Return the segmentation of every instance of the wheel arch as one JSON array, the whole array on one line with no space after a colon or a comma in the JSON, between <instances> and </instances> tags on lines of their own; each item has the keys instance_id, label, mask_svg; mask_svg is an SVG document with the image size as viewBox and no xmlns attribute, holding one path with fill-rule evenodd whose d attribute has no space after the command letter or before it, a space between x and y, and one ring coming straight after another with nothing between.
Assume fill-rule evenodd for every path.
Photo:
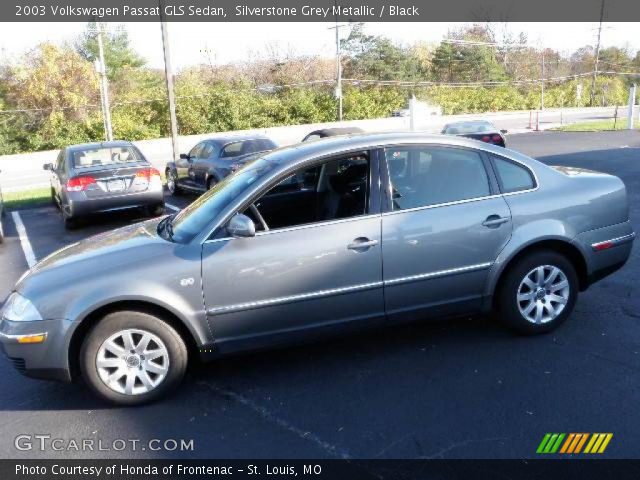
<instances>
[{"instance_id":1,"label":"wheel arch","mask_svg":"<svg viewBox=\"0 0 640 480\"><path fill-rule=\"evenodd\" d=\"M170 324L175 329L185 342L187 348L190 362L197 359L199 350L196 334L189 328L185 322L169 309L160 305L145 300L118 300L98 307L85 315L73 332L69 342L68 355L68 362L72 380L78 378L80 374L79 361L82 344L88 333L98 322L108 314L113 312L130 310L149 314L160 318Z\"/></svg>"},{"instance_id":2,"label":"wheel arch","mask_svg":"<svg viewBox=\"0 0 640 480\"><path fill-rule=\"evenodd\" d=\"M567 258L575 268L579 283L580 291L584 291L589 285L589 279L587 262L583 254L580 249L568 240L557 238L550 238L530 243L515 251L504 261L500 263L500 268L494 273L492 282L490 286L490 291L495 299L495 294L499 289L509 269L521 259L534 252L543 250L547 250L559 253Z\"/></svg>"}]
</instances>

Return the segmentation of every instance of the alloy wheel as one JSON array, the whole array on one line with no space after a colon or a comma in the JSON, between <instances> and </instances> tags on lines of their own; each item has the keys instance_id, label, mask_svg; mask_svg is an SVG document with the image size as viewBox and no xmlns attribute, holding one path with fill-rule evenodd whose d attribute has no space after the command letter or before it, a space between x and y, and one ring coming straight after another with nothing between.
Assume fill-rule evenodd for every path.
<instances>
[{"instance_id":1,"label":"alloy wheel","mask_svg":"<svg viewBox=\"0 0 640 480\"><path fill-rule=\"evenodd\" d=\"M567 276L560 268L550 265L543 265L533 269L522 279L517 292L517 302L520 313L528 321L535 324L542 324L550 322L560 315L569 301L570 293L570 286Z\"/></svg>"},{"instance_id":2,"label":"alloy wheel","mask_svg":"<svg viewBox=\"0 0 640 480\"><path fill-rule=\"evenodd\" d=\"M175 192L176 184L176 180L175 175L173 172L169 171L166 177L167 179L167 188L171 194Z\"/></svg>"},{"instance_id":3,"label":"alloy wheel","mask_svg":"<svg viewBox=\"0 0 640 480\"><path fill-rule=\"evenodd\" d=\"M107 387L118 393L128 395L138 395L150 392L159 386L165 379L169 370L169 355L168 350L163 341L156 335L148 331L137 329L126 329L112 335L104 341L97 352L96 361L96 367L100 378Z\"/></svg>"}]
</instances>

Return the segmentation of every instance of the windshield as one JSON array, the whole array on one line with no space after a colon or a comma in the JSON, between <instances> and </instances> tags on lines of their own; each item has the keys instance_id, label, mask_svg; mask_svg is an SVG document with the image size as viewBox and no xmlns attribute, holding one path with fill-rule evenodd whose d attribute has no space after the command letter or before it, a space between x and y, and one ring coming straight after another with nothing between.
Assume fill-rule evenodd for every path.
<instances>
[{"instance_id":1,"label":"windshield","mask_svg":"<svg viewBox=\"0 0 640 480\"><path fill-rule=\"evenodd\" d=\"M125 147L103 148L91 148L84 150L72 151L73 165L76 169L118 164L143 161L143 158L139 151L133 146L123 146Z\"/></svg>"},{"instance_id":2,"label":"windshield","mask_svg":"<svg viewBox=\"0 0 640 480\"><path fill-rule=\"evenodd\" d=\"M483 121L479 121L477 122L470 122L458 123L446 126L443 133L448 134L459 134L482 133L491 131L495 131L495 127L491 123Z\"/></svg>"},{"instance_id":3,"label":"windshield","mask_svg":"<svg viewBox=\"0 0 640 480\"><path fill-rule=\"evenodd\" d=\"M236 173L227 177L180 212L172 219L172 240L181 243L188 243L198 234L232 202L250 188L261 178L275 169L278 165L275 161L264 158L260 158L240 170Z\"/></svg>"}]
</instances>

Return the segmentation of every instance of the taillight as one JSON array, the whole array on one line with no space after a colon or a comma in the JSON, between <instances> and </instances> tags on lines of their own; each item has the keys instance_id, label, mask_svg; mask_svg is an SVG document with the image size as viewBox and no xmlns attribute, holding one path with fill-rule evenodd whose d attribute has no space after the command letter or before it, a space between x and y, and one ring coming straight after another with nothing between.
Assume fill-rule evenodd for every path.
<instances>
[{"instance_id":1,"label":"taillight","mask_svg":"<svg viewBox=\"0 0 640 480\"><path fill-rule=\"evenodd\" d=\"M502 137L500 135L496 134L492 136L492 141L495 143L502 143Z\"/></svg>"},{"instance_id":2,"label":"taillight","mask_svg":"<svg viewBox=\"0 0 640 480\"><path fill-rule=\"evenodd\" d=\"M147 179L147 180L155 176L160 177L160 173L157 169L153 168L145 168L147 169L143 169L136 172L136 177L143 177Z\"/></svg>"},{"instance_id":3,"label":"taillight","mask_svg":"<svg viewBox=\"0 0 640 480\"><path fill-rule=\"evenodd\" d=\"M67 191L83 191L87 189L91 185L96 183L96 181L93 177L89 176L80 176L71 178L67 181L66 188Z\"/></svg>"},{"instance_id":4,"label":"taillight","mask_svg":"<svg viewBox=\"0 0 640 480\"><path fill-rule=\"evenodd\" d=\"M484 142L488 142L487 143L491 141L491 137L487 136L489 135L485 135L480 139Z\"/></svg>"}]
</instances>

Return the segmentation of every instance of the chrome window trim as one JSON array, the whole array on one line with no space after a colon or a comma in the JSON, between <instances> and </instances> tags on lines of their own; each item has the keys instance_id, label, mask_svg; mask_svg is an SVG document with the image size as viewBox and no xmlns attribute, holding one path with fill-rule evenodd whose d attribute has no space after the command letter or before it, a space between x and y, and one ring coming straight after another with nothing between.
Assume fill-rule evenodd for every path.
<instances>
[{"instance_id":1,"label":"chrome window trim","mask_svg":"<svg viewBox=\"0 0 640 480\"><path fill-rule=\"evenodd\" d=\"M611 243L611 247L622 245L628 243L633 242L636 236L635 232L631 233L620 237L618 237L608 240L602 241L591 244L592 249L595 251L599 251L598 248L600 245Z\"/></svg>"},{"instance_id":2,"label":"chrome window trim","mask_svg":"<svg viewBox=\"0 0 640 480\"><path fill-rule=\"evenodd\" d=\"M258 237L273 234L282 233L316 227L333 225L352 221L379 218L383 215L379 213L377 214L370 214L346 218L312 223L304 224L291 227L287 227L275 229L271 229L267 231L256 232L255 237ZM222 241L239 239L241 237L235 237L231 236L217 239L211 239L204 242L205 244L218 242Z\"/></svg>"},{"instance_id":3,"label":"chrome window trim","mask_svg":"<svg viewBox=\"0 0 640 480\"><path fill-rule=\"evenodd\" d=\"M399 277L394 279L323 290L307 293L241 303L207 309L207 314L211 315L229 313L233 313L263 307L280 305L304 300L320 298L376 288L396 285L404 283L442 277L452 275L488 269L494 264L491 262L484 263L426 273L403 277Z\"/></svg>"},{"instance_id":4,"label":"chrome window trim","mask_svg":"<svg viewBox=\"0 0 640 480\"><path fill-rule=\"evenodd\" d=\"M423 210L450 206L485 200L490 199L497 198L503 196L500 194L486 196L448 202L418 207L414 207L409 209L399 210L395 210L383 213L383 216L400 214L403 213L419 211Z\"/></svg>"}]
</instances>

